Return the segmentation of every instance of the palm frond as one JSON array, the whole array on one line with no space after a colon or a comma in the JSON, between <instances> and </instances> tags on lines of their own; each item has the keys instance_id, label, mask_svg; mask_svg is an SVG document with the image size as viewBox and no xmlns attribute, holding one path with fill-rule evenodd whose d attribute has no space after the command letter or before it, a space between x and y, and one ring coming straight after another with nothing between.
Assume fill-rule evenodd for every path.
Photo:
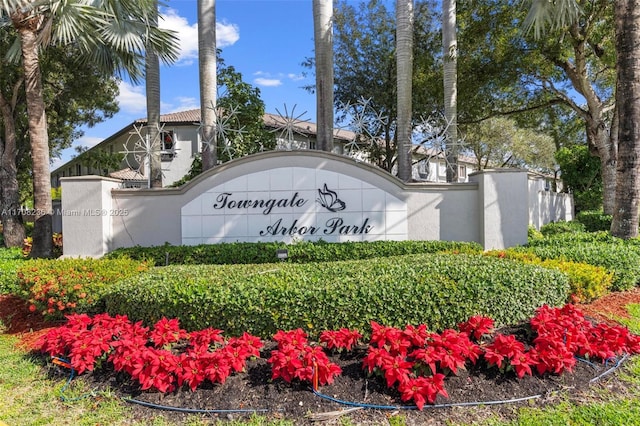
<instances>
[{"instance_id":1,"label":"palm frond","mask_svg":"<svg viewBox=\"0 0 640 426\"><path fill-rule=\"evenodd\" d=\"M30 2L27 0L0 0L0 16L9 16L15 11L28 6Z\"/></svg>"},{"instance_id":2,"label":"palm frond","mask_svg":"<svg viewBox=\"0 0 640 426\"><path fill-rule=\"evenodd\" d=\"M535 39L540 38L547 28L555 29L564 27L570 25L578 20L582 12L577 0L528 0L524 2L529 5L528 13L523 24L523 30L527 33L533 30Z\"/></svg>"},{"instance_id":3,"label":"palm frond","mask_svg":"<svg viewBox=\"0 0 640 426\"><path fill-rule=\"evenodd\" d=\"M178 34L176 31L156 28L151 28L147 35L148 39L148 43L147 48L152 49L163 63L168 64L174 63L179 58L179 43Z\"/></svg>"},{"instance_id":4,"label":"palm frond","mask_svg":"<svg viewBox=\"0 0 640 426\"><path fill-rule=\"evenodd\" d=\"M11 45L5 55L5 60L9 63L15 64L19 63L22 57L22 53L20 40L17 36Z\"/></svg>"}]
</instances>

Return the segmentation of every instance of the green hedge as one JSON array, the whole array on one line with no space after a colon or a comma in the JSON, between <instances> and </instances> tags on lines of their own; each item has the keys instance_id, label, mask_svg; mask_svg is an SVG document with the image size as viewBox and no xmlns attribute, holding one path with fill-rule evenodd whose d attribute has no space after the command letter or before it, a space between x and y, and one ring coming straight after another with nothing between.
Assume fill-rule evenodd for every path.
<instances>
[{"instance_id":1,"label":"green hedge","mask_svg":"<svg viewBox=\"0 0 640 426\"><path fill-rule=\"evenodd\" d=\"M19 266L26 262L25 261L20 248L0 248L0 294L11 293L15 293L17 289L17 276L16 272Z\"/></svg>"},{"instance_id":2,"label":"green hedge","mask_svg":"<svg viewBox=\"0 0 640 426\"><path fill-rule=\"evenodd\" d=\"M606 215L601 211L581 211L576 216L576 220L584 225L586 232L608 231L610 230L612 221L612 215Z\"/></svg>"},{"instance_id":3,"label":"green hedge","mask_svg":"<svg viewBox=\"0 0 640 426\"><path fill-rule=\"evenodd\" d=\"M180 318L182 326L190 330L211 327L219 328L232 335L238 335L245 331L264 337L270 337L279 329L303 328L313 335L323 330L351 327L367 332L370 319L392 327L426 322L433 331L451 327L475 314L489 315L500 324L510 324L530 317L536 308L544 304L562 305L568 296L569 286L566 276L560 272L508 260L473 255L427 254L369 260L322 263L292 264L171 266L153 269L146 273L120 282L104 296L105 310L112 314L126 314L132 319L152 324L163 316Z\"/></svg>"},{"instance_id":4,"label":"green hedge","mask_svg":"<svg viewBox=\"0 0 640 426\"><path fill-rule=\"evenodd\" d=\"M540 228L540 232L546 237L554 236L554 235L566 233L581 233L585 232L585 227L582 223L575 221L561 221L557 222L552 222L544 225Z\"/></svg>"},{"instance_id":5,"label":"green hedge","mask_svg":"<svg viewBox=\"0 0 640 426\"><path fill-rule=\"evenodd\" d=\"M574 262L580 262L603 267L614 273L612 291L630 290L640 282L640 247L638 240L621 240L602 232L600 233L585 233L558 235L552 238L529 241L528 246L515 249L531 253L543 259L561 259Z\"/></svg>"},{"instance_id":6,"label":"green hedge","mask_svg":"<svg viewBox=\"0 0 640 426\"><path fill-rule=\"evenodd\" d=\"M614 273L603 267L579 262L573 262L561 259L549 259L543 260L531 252L525 252L517 248L513 249L486 251L484 255L515 260L525 263L541 266L546 268L559 270L567 275L570 287L570 300L574 303L589 302L607 294L612 286Z\"/></svg>"},{"instance_id":7,"label":"green hedge","mask_svg":"<svg viewBox=\"0 0 640 426\"><path fill-rule=\"evenodd\" d=\"M297 263L367 259L412 254L446 252L482 253L482 246L476 243L437 241L388 241L331 243L321 242L304 242L288 245L276 242L268 243L230 243L190 246L174 246L167 244L162 246L122 248L110 253L105 257L114 258L124 256L134 259L151 261L157 266L164 266L167 262L171 265L219 264L252 264L273 263L276 259L276 251L280 249L288 249L288 262Z\"/></svg>"}]
</instances>

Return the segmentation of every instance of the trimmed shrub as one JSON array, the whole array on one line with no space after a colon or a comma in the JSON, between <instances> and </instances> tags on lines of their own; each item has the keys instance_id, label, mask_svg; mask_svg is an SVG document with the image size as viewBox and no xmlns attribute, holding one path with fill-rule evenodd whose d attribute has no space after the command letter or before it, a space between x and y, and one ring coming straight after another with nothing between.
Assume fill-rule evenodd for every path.
<instances>
[{"instance_id":1,"label":"trimmed shrub","mask_svg":"<svg viewBox=\"0 0 640 426\"><path fill-rule=\"evenodd\" d=\"M17 268L25 263L25 261L20 248L0 248L0 294L12 293L16 293L18 289L17 276Z\"/></svg>"},{"instance_id":2,"label":"trimmed shrub","mask_svg":"<svg viewBox=\"0 0 640 426\"><path fill-rule=\"evenodd\" d=\"M557 269L567 274L571 290L571 303L589 302L599 298L607 294L613 285L614 273L609 271L605 268L584 263L566 261L558 259L547 259L542 262L541 266L549 268Z\"/></svg>"},{"instance_id":3,"label":"trimmed shrub","mask_svg":"<svg viewBox=\"0 0 640 426\"><path fill-rule=\"evenodd\" d=\"M526 247L519 247L510 250L522 251L534 254L544 260L551 259L557 259L588 264L605 268L614 274L611 290L618 291L632 289L640 280L640 252L636 242L628 242L598 233L596 234L577 234L570 236L563 235L543 240L534 240Z\"/></svg>"},{"instance_id":4,"label":"trimmed shrub","mask_svg":"<svg viewBox=\"0 0 640 426\"><path fill-rule=\"evenodd\" d=\"M301 328L313 335L321 331L345 327L368 330L370 319L389 326L427 323L432 331L452 327L474 315L490 316L500 324L508 324L527 319L541 304L560 305L566 300L569 288L566 276L559 272L513 261L470 255L433 254L429 255L411 255L362 261L348 261L325 263L292 264L171 266L153 269L146 273L120 282L104 295L106 311L111 314L127 314L130 318L151 324L163 317L178 318L184 327L191 330L213 327L237 336L245 331L267 338L279 330Z\"/></svg>"},{"instance_id":5,"label":"trimmed shrub","mask_svg":"<svg viewBox=\"0 0 640 426\"><path fill-rule=\"evenodd\" d=\"M162 246L122 248L108 254L105 258L117 258L121 256L153 262L156 266L175 265L216 264L253 264L272 263L276 260L276 251L280 249L288 249L288 263L300 263L330 261L356 260L412 254L446 252L461 253L481 253L483 249L478 243L439 241L385 241L329 243L320 241L318 242L304 242L287 245L279 242L261 243L226 243L207 245L185 246L174 246L167 244Z\"/></svg>"},{"instance_id":6,"label":"trimmed shrub","mask_svg":"<svg viewBox=\"0 0 640 426\"><path fill-rule=\"evenodd\" d=\"M558 259L549 259L543 260L535 254L531 252L520 251L512 249L506 250L487 251L484 255L515 260L525 263L537 265L547 268L558 270L566 274L569 280L570 290L570 300L573 303L584 302L589 302L607 294L613 283L614 274L603 267L591 265L586 263L574 262Z\"/></svg>"},{"instance_id":7,"label":"trimmed shrub","mask_svg":"<svg viewBox=\"0 0 640 426\"><path fill-rule=\"evenodd\" d=\"M601 211L581 211L576 216L576 220L584 225L586 232L610 231L612 220L612 215L606 215Z\"/></svg>"},{"instance_id":8,"label":"trimmed shrub","mask_svg":"<svg viewBox=\"0 0 640 426\"><path fill-rule=\"evenodd\" d=\"M576 233L585 232L585 228L583 224L579 222L575 221L560 221L558 222L552 222L544 225L540 228L540 232L546 237L554 236L555 235L565 233Z\"/></svg>"},{"instance_id":9,"label":"trimmed shrub","mask_svg":"<svg viewBox=\"0 0 640 426\"><path fill-rule=\"evenodd\" d=\"M108 260L96 259L68 259L60 260L41 259L26 261L17 269L18 289L18 295L31 303L30 309L41 313L51 319L62 318L64 314L79 312L91 312L100 310L94 306L107 287L124 278L130 277L148 269L148 265L142 262L124 258Z\"/></svg>"},{"instance_id":10,"label":"trimmed shrub","mask_svg":"<svg viewBox=\"0 0 640 426\"><path fill-rule=\"evenodd\" d=\"M528 229L528 238L529 242L531 240L540 239L544 238L544 235L534 227L533 226L529 226Z\"/></svg>"}]
</instances>

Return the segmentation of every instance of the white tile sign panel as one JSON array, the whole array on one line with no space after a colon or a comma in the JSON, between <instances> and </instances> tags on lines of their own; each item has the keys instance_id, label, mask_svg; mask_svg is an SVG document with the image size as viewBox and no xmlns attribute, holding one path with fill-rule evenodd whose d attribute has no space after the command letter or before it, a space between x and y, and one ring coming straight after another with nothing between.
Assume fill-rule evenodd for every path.
<instances>
[{"instance_id":1,"label":"white tile sign panel","mask_svg":"<svg viewBox=\"0 0 640 426\"><path fill-rule=\"evenodd\" d=\"M289 243L303 240L312 241L323 240L329 242L386 240L407 240L407 204L393 195L364 181L336 172L299 167L290 167L267 170L245 175L228 181L208 190L181 208L182 244L187 245L233 242L282 241Z\"/></svg>"}]
</instances>

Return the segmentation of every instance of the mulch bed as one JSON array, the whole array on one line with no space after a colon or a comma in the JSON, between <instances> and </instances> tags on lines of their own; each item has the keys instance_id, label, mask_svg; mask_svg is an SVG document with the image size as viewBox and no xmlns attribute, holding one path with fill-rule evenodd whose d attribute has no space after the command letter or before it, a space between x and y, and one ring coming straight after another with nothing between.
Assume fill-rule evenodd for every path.
<instances>
[{"instance_id":1,"label":"mulch bed","mask_svg":"<svg viewBox=\"0 0 640 426\"><path fill-rule=\"evenodd\" d=\"M270 369L266 361L274 343L267 343L260 359L249 361L246 372L229 377L224 385L204 385L195 391L183 390L168 394L139 391L139 387L124 375L116 373L108 367L83 375L81 379L97 390L110 389L120 396L159 406L152 408L132 403L134 416L143 421L161 413L179 423L190 413L162 410L158 407L178 407L189 410L213 410L207 413L201 413L203 417L226 420L248 417L253 409L272 419L289 419L300 425L311 424L316 416L320 419L338 418L338 414L325 414L355 407L330 401L314 394L308 386L303 384L288 384L280 380L272 381ZM348 414L353 424L388 424L388 417L403 414L408 425L444 424L449 421L470 422L495 414L508 418L514 415L516 408L523 406L538 406L564 398L566 390L570 398L579 399L594 386L606 385L610 389L622 386L614 374L606 374L591 384L591 380L607 372L608 366L578 362L573 372L559 376L527 377L519 380L512 374L502 375L493 370L477 367L446 378L445 386L450 398L438 397L436 404L448 405L436 408L426 405L424 411L396 409L359 409ZM318 393L340 400L377 406L405 406L396 391L388 389L381 378L367 377L363 373L361 361L365 350L361 348L350 354L334 354L329 358L341 367L343 372L333 384L319 388ZM52 325L43 322L38 314L30 313L23 302L11 296L0 296L0 316L6 328L4 332L21 336L21 348L27 348ZM579 306L589 317L611 321L614 315L620 317L625 315L624 306L629 303L640 303L640 290L613 294L590 305ZM508 404L476 407L456 406L459 404L509 400L534 396L538 398ZM69 373L49 364L48 373L63 377ZM520 327L512 327L504 332L519 334ZM329 420L324 424L339 424L339 420ZM249 410L246 412L226 412L222 410Z\"/></svg>"}]
</instances>

